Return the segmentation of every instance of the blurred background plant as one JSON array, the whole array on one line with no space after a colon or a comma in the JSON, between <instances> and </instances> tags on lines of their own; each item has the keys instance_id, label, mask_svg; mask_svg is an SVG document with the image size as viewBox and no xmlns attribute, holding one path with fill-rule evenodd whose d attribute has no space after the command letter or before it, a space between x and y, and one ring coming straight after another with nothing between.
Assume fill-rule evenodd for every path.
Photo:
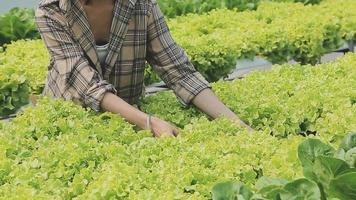
<instances>
[{"instance_id":1,"label":"blurred background plant","mask_svg":"<svg viewBox=\"0 0 356 200\"><path fill-rule=\"evenodd\" d=\"M12 9L8 12L0 16L0 46L10 43L11 41L15 41L21 39L34 39L39 38L39 34L37 31L34 21L34 11L33 9L23 8L19 8L17 7Z\"/></svg>"}]
</instances>

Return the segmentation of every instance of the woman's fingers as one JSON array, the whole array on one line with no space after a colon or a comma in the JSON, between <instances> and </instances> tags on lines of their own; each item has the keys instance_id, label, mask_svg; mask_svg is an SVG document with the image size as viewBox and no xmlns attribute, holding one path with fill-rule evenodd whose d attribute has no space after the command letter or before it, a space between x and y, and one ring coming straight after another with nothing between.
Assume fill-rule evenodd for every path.
<instances>
[{"instance_id":1,"label":"woman's fingers","mask_svg":"<svg viewBox=\"0 0 356 200\"><path fill-rule=\"evenodd\" d=\"M254 133L255 131L252 127L248 126L247 127L247 128L250 133Z\"/></svg>"},{"instance_id":2,"label":"woman's fingers","mask_svg":"<svg viewBox=\"0 0 356 200\"><path fill-rule=\"evenodd\" d=\"M158 138L164 136L177 136L179 132L176 127L173 126L169 123L156 117L152 118L152 131L154 135L154 136Z\"/></svg>"}]
</instances>

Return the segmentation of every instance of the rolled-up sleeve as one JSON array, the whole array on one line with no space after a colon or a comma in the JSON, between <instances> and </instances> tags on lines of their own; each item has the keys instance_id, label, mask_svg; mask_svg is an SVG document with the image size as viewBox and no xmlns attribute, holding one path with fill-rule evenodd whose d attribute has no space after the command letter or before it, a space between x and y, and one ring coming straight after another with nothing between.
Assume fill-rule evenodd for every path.
<instances>
[{"instance_id":1,"label":"rolled-up sleeve","mask_svg":"<svg viewBox=\"0 0 356 200\"><path fill-rule=\"evenodd\" d=\"M186 105L190 103L194 97L200 93L203 89L210 88L209 84L200 73L196 71L185 52L174 40L171 35L169 29L156 1L152 0L152 7L148 19L148 37L147 56L147 60L161 78L175 93L182 101Z\"/></svg>"},{"instance_id":2,"label":"rolled-up sleeve","mask_svg":"<svg viewBox=\"0 0 356 200\"><path fill-rule=\"evenodd\" d=\"M108 92L116 93L115 88L101 77L97 71L91 66L83 51L77 42L72 38L67 26L63 25L63 23L53 19L40 9L36 10L36 23L41 36L45 43L51 56L51 63L47 80L46 87L51 96L81 103L83 105L91 108L96 111L100 111L100 103L105 93Z\"/></svg>"}]
</instances>

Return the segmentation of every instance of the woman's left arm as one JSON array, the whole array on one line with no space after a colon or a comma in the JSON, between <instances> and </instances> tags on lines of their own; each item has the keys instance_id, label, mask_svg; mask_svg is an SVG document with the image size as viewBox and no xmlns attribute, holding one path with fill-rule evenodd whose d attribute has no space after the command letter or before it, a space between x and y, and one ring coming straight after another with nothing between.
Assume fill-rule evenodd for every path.
<instances>
[{"instance_id":1,"label":"woman's left arm","mask_svg":"<svg viewBox=\"0 0 356 200\"><path fill-rule=\"evenodd\" d=\"M160 10L156 0L152 0L152 6L148 19L147 50L147 60L167 85L170 88L174 91L177 97L186 105L192 103L194 104L205 113L213 118L224 116L231 119L244 127L246 127L250 130L253 130L244 123L229 109L223 104L211 90L209 84L200 73L196 71L185 52L174 40L170 33L168 26Z\"/></svg>"},{"instance_id":2,"label":"woman's left arm","mask_svg":"<svg viewBox=\"0 0 356 200\"><path fill-rule=\"evenodd\" d=\"M252 128L245 123L233 112L226 106L221 102L211 89L207 88L199 93L192 101L193 104L203 112L215 119L216 118L223 116L228 118L232 120L237 123L251 132L254 131Z\"/></svg>"}]
</instances>

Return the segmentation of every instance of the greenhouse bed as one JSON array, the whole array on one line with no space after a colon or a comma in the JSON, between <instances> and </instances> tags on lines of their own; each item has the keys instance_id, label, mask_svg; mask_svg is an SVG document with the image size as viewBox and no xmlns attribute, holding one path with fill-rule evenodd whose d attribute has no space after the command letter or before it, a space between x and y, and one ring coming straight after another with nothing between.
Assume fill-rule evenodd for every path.
<instances>
[{"instance_id":1,"label":"greenhouse bed","mask_svg":"<svg viewBox=\"0 0 356 200\"><path fill-rule=\"evenodd\" d=\"M248 75L248 74L257 70L268 70L272 69L273 64L266 60L262 58L254 58L256 59L252 61L250 60L239 60L236 67L234 71L227 76L227 77L221 80L230 81L243 78ZM155 83L154 83L146 87L145 91L146 95L146 96L153 95L156 93L169 90L163 81ZM330 53L323 56L322 59L322 63L332 62L341 57L345 54L344 53L340 53L334 52L335 53ZM0 121L8 121L10 120L16 116L16 114L10 114L12 115L4 116L0 116ZM290 61L289 64L297 65L299 63L293 62L295 61ZM348 53L348 50L344 51ZM20 111L23 108L19 108ZM25 107L27 106L26 104Z\"/></svg>"},{"instance_id":2,"label":"greenhouse bed","mask_svg":"<svg viewBox=\"0 0 356 200\"><path fill-rule=\"evenodd\" d=\"M227 119L208 120L202 113L192 107L182 107L171 92L164 92L144 98L141 107L144 111L176 124L180 128L181 134L178 138L167 137L156 140L148 131L139 131L116 115L106 113L96 114L72 103L45 98L41 99L36 107L27 107L24 112L9 123L0 123L0 199L123 199L182 200L219 199L217 196L236 192L243 196L260 198L289 200L297 196L312 196L313 200L337 198L341 200L355 199L356 181L354 151L356 147L356 135L351 133L356 131L356 94L353 89L356 84L356 54L349 54L336 61L316 66L289 65L275 66L271 71L250 73L246 78L227 82L221 81L213 84L213 89L223 102L257 131L253 135Z\"/></svg>"}]
</instances>

